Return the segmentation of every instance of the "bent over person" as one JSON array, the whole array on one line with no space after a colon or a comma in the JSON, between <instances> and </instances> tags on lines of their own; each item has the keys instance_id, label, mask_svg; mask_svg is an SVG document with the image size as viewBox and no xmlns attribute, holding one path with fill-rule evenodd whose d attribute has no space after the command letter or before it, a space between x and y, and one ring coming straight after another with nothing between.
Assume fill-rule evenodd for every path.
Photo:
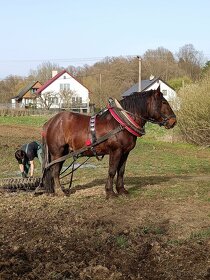
<instances>
[{"instance_id":1,"label":"bent over person","mask_svg":"<svg viewBox=\"0 0 210 280\"><path fill-rule=\"evenodd\" d=\"M30 170L30 177L33 177L34 171L34 158L38 157L37 158L39 159L41 166L42 164L42 146L38 142L34 141L32 142L31 142L22 146L21 149L17 150L15 153L15 157L19 164L20 171L23 178L27 178Z\"/></svg>"}]
</instances>

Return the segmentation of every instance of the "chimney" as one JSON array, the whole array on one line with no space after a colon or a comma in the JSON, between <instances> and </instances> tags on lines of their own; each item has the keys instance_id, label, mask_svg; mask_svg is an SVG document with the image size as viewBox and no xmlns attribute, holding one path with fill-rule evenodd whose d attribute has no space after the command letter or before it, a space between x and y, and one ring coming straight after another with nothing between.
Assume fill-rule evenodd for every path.
<instances>
[{"instance_id":1,"label":"chimney","mask_svg":"<svg viewBox=\"0 0 210 280\"><path fill-rule=\"evenodd\" d=\"M154 78L154 75L150 75L149 81L150 80L151 82Z\"/></svg>"},{"instance_id":2,"label":"chimney","mask_svg":"<svg viewBox=\"0 0 210 280\"><path fill-rule=\"evenodd\" d=\"M52 70L52 78L58 74L58 71L56 70Z\"/></svg>"}]
</instances>

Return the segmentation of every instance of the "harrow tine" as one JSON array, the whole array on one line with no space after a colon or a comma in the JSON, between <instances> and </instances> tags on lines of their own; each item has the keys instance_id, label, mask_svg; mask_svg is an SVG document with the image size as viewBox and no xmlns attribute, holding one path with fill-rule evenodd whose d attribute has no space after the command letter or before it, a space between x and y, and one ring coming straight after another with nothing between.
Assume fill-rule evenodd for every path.
<instances>
[{"instance_id":1,"label":"harrow tine","mask_svg":"<svg viewBox=\"0 0 210 280\"><path fill-rule=\"evenodd\" d=\"M38 177L32 178L22 178L16 177L18 178L8 178L0 179L0 188L4 190L4 191L13 192L20 191L34 191L39 184L41 180L42 179Z\"/></svg>"}]
</instances>

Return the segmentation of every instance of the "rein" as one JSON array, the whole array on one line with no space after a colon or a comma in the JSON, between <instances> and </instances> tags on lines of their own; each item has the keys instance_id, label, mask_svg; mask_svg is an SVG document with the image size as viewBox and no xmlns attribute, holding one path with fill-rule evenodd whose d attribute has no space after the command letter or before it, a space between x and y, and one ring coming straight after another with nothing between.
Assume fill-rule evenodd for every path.
<instances>
[{"instance_id":1,"label":"rein","mask_svg":"<svg viewBox=\"0 0 210 280\"><path fill-rule=\"evenodd\" d=\"M59 162L65 161L66 159L71 157L74 159L76 159L80 157L83 153L87 151L91 151L92 148L102 143L108 139L109 138L113 136L123 130L124 130L124 126L123 128L121 125L119 126L113 130L104 135L98 139L93 143L89 146L86 146L82 148L72 152L57 159L52 161L44 167L47 169L51 166Z\"/></svg>"},{"instance_id":2,"label":"rein","mask_svg":"<svg viewBox=\"0 0 210 280\"><path fill-rule=\"evenodd\" d=\"M91 157L89 157L81 164L78 167L74 168L74 165L76 161L84 152L89 151L93 151L93 148L98 145L102 143L111 137L120 132L125 129L121 125L104 135L95 141L95 142L88 146L86 146L78 150L72 152L57 159L52 161L45 166L43 172L41 181L43 180L44 176L44 174L48 168L57 163L64 161L68 158L71 158L72 156L73 160L72 162L61 174L61 175L71 167L72 167L72 170L67 174L62 176L62 178L66 177L67 175L71 174L71 176L69 184L69 189L70 189L72 184L73 178L73 172L75 171L85 163Z\"/></svg>"}]
</instances>

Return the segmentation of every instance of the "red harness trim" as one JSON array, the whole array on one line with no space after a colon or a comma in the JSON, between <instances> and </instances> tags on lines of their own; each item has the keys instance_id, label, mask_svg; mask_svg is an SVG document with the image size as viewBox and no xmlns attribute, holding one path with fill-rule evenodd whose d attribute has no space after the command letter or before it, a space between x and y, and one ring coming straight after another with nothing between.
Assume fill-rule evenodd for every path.
<instances>
[{"instance_id":1,"label":"red harness trim","mask_svg":"<svg viewBox=\"0 0 210 280\"><path fill-rule=\"evenodd\" d=\"M91 146L92 142L90 139L87 139L85 143L86 146Z\"/></svg>"},{"instance_id":2,"label":"red harness trim","mask_svg":"<svg viewBox=\"0 0 210 280\"><path fill-rule=\"evenodd\" d=\"M135 131L130 127L120 118L112 107L108 107L108 109L111 114L117 122L121 124L124 128L132 134L138 137L139 137L143 136ZM131 123L136 127L140 129L140 127L130 116L126 114L126 115Z\"/></svg>"}]
</instances>

